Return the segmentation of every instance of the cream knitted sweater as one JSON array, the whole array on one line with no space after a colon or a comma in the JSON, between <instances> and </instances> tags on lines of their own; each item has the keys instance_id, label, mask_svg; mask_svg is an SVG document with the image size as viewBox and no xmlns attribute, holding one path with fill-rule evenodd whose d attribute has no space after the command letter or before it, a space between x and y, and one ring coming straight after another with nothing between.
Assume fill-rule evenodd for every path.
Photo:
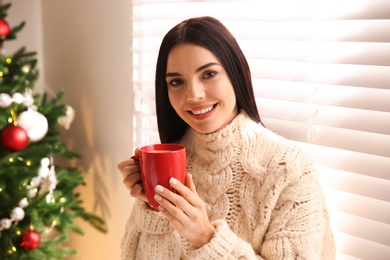
<instances>
[{"instance_id":1,"label":"cream knitted sweater","mask_svg":"<svg viewBox=\"0 0 390 260\"><path fill-rule=\"evenodd\" d=\"M187 171L192 173L198 194L206 204L210 221L216 228L216 232L209 243L198 249L192 248L187 241L180 236L160 213L152 211L144 202L136 201L126 227L126 231L122 240L122 259L160 259L164 260L179 259L289 259L335 259L335 247L332 233L329 226L328 214L320 184L316 177L315 166L298 143L284 139L251 120L243 111L226 127L213 134L200 134L190 129L181 142L187 146Z\"/></svg>"}]
</instances>

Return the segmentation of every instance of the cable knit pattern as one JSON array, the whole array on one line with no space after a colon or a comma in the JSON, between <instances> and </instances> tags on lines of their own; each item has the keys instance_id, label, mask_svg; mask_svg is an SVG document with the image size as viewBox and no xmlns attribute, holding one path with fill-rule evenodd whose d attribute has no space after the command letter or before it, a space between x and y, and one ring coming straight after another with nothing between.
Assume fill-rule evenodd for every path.
<instances>
[{"instance_id":1,"label":"cable knit pattern","mask_svg":"<svg viewBox=\"0 0 390 260\"><path fill-rule=\"evenodd\" d=\"M180 142L187 146L187 171L191 173L199 195L205 203L211 223L215 226L216 232L209 243L198 249L194 248L174 230L170 224L160 213L152 211L145 203L137 201L130 216L122 242L122 259L311 259L335 259L335 247L332 233L329 227L328 214L320 184L317 179L315 166L300 144L283 138L255 123L243 111L226 127L213 134L201 134L190 129Z\"/></svg>"}]
</instances>

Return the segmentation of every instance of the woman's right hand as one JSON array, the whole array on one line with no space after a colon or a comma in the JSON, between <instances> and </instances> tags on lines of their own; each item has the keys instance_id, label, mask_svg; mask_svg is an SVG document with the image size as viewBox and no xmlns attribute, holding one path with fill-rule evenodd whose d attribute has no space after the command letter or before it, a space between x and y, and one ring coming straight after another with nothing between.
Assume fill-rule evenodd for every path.
<instances>
[{"instance_id":1,"label":"woman's right hand","mask_svg":"<svg viewBox=\"0 0 390 260\"><path fill-rule=\"evenodd\" d=\"M130 195L135 198L138 199L148 202L145 194L141 178L139 163L139 162L133 159L128 159L121 162L117 165L118 170L121 172L123 178L123 182L126 188L130 191ZM134 154L134 155L138 155L139 154L139 150L140 149L136 148Z\"/></svg>"}]
</instances>

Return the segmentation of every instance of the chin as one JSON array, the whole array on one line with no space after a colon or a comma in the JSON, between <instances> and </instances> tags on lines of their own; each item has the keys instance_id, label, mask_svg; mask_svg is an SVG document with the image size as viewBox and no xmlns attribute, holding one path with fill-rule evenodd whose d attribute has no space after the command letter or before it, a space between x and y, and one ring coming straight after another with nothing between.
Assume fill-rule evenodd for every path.
<instances>
[{"instance_id":1,"label":"chin","mask_svg":"<svg viewBox=\"0 0 390 260\"><path fill-rule=\"evenodd\" d=\"M202 134L209 134L214 133L221 129L223 127L218 127L214 126L216 127L197 127L192 129L194 129L198 132Z\"/></svg>"}]
</instances>

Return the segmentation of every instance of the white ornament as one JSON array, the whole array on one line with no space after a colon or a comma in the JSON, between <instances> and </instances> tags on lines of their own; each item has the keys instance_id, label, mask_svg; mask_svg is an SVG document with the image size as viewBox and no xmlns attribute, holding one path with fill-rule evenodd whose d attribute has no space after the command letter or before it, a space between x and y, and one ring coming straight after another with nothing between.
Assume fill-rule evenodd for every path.
<instances>
[{"instance_id":1,"label":"white ornament","mask_svg":"<svg viewBox=\"0 0 390 260\"><path fill-rule=\"evenodd\" d=\"M28 190L28 197L32 198L36 197L38 190L38 189L34 187Z\"/></svg>"},{"instance_id":2,"label":"white ornament","mask_svg":"<svg viewBox=\"0 0 390 260\"><path fill-rule=\"evenodd\" d=\"M34 101L32 93L32 90L30 89L26 89L25 94L24 105L27 107L31 107L33 105Z\"/></svg>"},{"instance_id":3,"label":"white ornament","mask_svg":"<svg viewBox=\"0 0 390 260\"><path fill-rule=\"evenodd\" d=\"M10 214L12 220L17 221L19 221L23 219L25 215L25 214L24 210L20 207L17 207L13 209Z\"/></svg>"},{"instance_id":4,"label":"white ornament","mask_svg":"<svg viewBox=\"0 0 390 260\"><path fill-rule=\"evenodd\" d=\"M24 208L28 206L29 204L29 203L26 197L22 199L19 203L19 207Z\"/></svg>"},{"instance_id":5,"label":"white ornament","mask_svg":"<svg viewBox=\"0 0 390 260\"><path fill-rule=\"evenodd\" d=\"M49 176L50 172L50 166L49 168L50 163L50 159L46 157L44 158L42 158L40 164L41 162L41 165L38 170L38 177L41 178L47 178Z\"/></svg>"},{"instance_id":6,"label":"white ornament","mask_svg":"<svg viewBox=\"0 0 390 260\"><path fill-rule=\"evenodd\" d=\"M34 100L31 89L27 88L24 94L18 93L14 93L12 96L12 98L9 94L5 93L0 93L0 107L6 108L6 107L10 106L13 102L18 104L22 104L23 103L26 107L30 108L34 107Z\"/></svg>"},{"instance_id":7,"label":"white ornament","mask_svg":"<svg viewBox=\"0 0 390 260\"><path fill-rule=\"evenodd\" d=\"M55 171L55 167L56 166L52 165L51 164L50 171L48 178L52 184L51 187L53 189L55 189L58 182L56 176Z\"/></svg>"},{"instance_id":8,"label":"white ornament","mask_svg":"<svg viewBox=\"0 0 390 260\"><path fill-rule=\"evenodd\" d=\"M32 184L27 187L30 188L30 189L36 187L38 187L39 186L41 182L41 178L39 177L33 177L30 183L30 184Z\"/></svg>"},{"instance_id":9,"label":"white ornament","mask_svg":"<svg viewBox=\"0 0 390 260\"><path fill-rule=\"evenodd\" d=\"M12 226L12 222L11 220L7 218L3 218L2 220L1 218L0 225L0 230L4 229L8 229Z\"/></svg>"},{"instance_id":10,"label":"white ornament","mask_svg":"<svg viewBox=\"0 0 390 260\"><path fill-rule=\"evenodd\" d=\"M70 106L66 106L66 114L63 116L58 118L58 123L67 130L71 127L70 126L74 119L75 115L75 110Z\"/></svg>"},{"instance_id":11,"label":"white ornament","mask_svg":"<svg viewBox=\"0 0 390 260\"><path fill-rule=\"evenodd\" d=\"M20 93L14 93L12 97L14 102L18 104L20 104L24 102L25 100L24 96Z\"/></svg>"},{"instance_id":12,"label":"white ornament","mask_svg":"<svg viewBox=\"0 0 390 260\"><path fill-rule=\"evenodd\" d=\"M0 107L5 108L9 106L10 104L11 106L12 101L13 101L11 97L11 96L6 93L0 93Z\"/></svg>"},{"instance_id":13,"label":"white ornament","mask_svg":"<svg viewBox=\"0 0 390 260\"><path fill-rule=\"evenodd\" d=\"M51 162L50 163L50 158L46 157L45 157L43 158L42 158L40 162L41 166L42 167L49 168L49 166Z\"/></svg>"},{"instance_id":14,"label":"white ornament","mask_svg":"<svg viewBox=\"0 0 390 260\"><path fill-rule=\"evenodd\" d=\"M45 193L45 192L49 191L49 193L46 197L46 199L47 203L51 202L54 198L53 192L56 187L57 183L58 183L55 172L55 166L53 165L51 165L50 169L49 174L42 182L41 184L39 193L40 195Z\"/></svg>"},{"instance_id":15,"label":"white ornament","mask_svg":"<svg viewBox=\"0 0 390 260\"><path fill-rule=\"evenodd\" d=\"M53 190L49 190L49 192L46 196L46 202L48 203L55 202L55 199L53 194Z\"/></svg>"},{"instance_id":16,"label":"white ornament","mask_svg":"<svg viewBox=\"0 0 390 260\"><path fill-rule=\"evenodd\" d=\"M46 136L48 129L48 122L45 116L38 112L32 109L28 109L28 110L21 113L18 117L17 121L19 126L23 128L27 133L29 137L30 140L34 142L40 140Z\"/></svg>"}]
</instances>

